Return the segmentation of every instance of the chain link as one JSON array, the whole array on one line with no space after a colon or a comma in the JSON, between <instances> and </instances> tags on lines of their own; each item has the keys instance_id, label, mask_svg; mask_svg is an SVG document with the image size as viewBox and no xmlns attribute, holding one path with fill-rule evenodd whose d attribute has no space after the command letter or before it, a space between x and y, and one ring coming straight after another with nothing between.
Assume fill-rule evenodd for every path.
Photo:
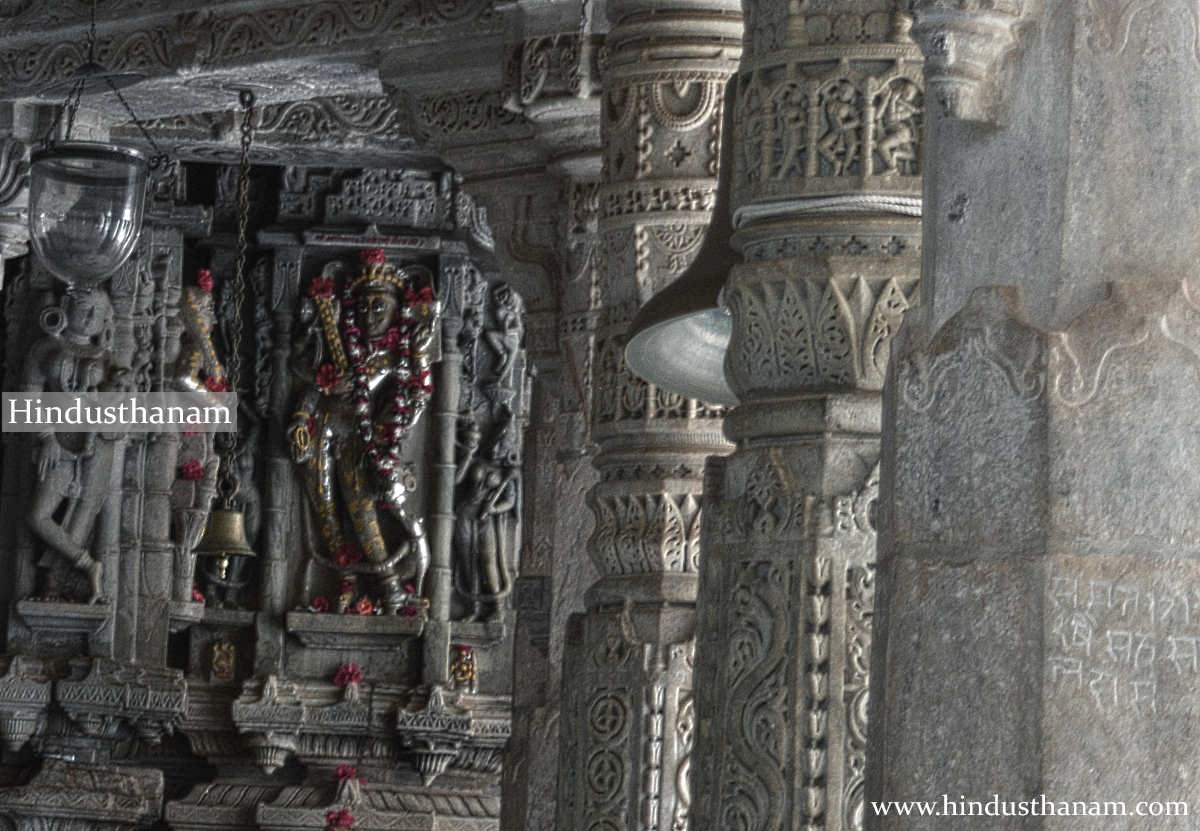
<instances>
[{"instance_id":1,"label":"chain link","mask_svg":"<svg viewBox=\"0 0 1200 831\"><path fill-rule=\"evenodd\" d=\"M249 208L250 150L254 135L254 111L255 97L252 91L242 90L238 97L243 110L241 129L241 155L237 185L237 231L233 283L233 308L231 317L229 338L230 350L227 369L227 380L233 392L237 394L240 380L242 320L245 291L245 267L247 251L247 231ZM239 488L235 473L236 459L236 436L229 435L222 451L222 472L218 486L225 508L229 508Z\"/></svg>"}]
</instances>

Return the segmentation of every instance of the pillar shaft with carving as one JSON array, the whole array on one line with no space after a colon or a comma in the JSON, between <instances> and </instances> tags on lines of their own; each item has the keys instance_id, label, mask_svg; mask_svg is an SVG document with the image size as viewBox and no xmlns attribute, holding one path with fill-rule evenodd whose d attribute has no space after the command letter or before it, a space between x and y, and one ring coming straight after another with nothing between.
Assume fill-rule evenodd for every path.
<instances>
[{"instance_id":1,"label":"pillar shaft with carving","mask_svg":"<svg viewBox=\"0 0 1200 831\"><path fill-rule=\"evenodd\" d=\"M607 6L613 28L606 38L601 119L603 169L599 191L599 304L591 379L592 438L600 447L594 462L601 478L588 497L597 522L587 550L602 577L587 593L588 612L572 619L564 664L563 723L558 827L588 831L685 828L691 807L689 772L693 732L692 679L703 465L707 455L729 451L720 433L723 410L680 397L637 379L623 362L624 333L638 305L685 269L697 251L714 205L724 86L741 52L741 14L736 4L653 4L627 0Z\"/></svg>"},{"instance_id":2,"label":"pillar shaft with carving","mask_svg":"<svg viewBox=\"0 0 1200 831\"><path fill-rule=\"evenodd\" d=\"M706 491L695 682L697 734L693 766L695 831L735 828L757 831L838 831L862 828L864 759L875 554L874 502L877 498L881 393L889 346L906 309L917 302L920 241L920 149L924 104L920 53L907 34L908 20L887 2L850 6L836 0L803 5L765 0L747 5L746 53L739 70L733 180L734 246L744 258L730 273L724 296L734 324L724 369L740 403L725 418L725 434L738 445L732 456L711 463Z\"/></svg>"}]
</instances>

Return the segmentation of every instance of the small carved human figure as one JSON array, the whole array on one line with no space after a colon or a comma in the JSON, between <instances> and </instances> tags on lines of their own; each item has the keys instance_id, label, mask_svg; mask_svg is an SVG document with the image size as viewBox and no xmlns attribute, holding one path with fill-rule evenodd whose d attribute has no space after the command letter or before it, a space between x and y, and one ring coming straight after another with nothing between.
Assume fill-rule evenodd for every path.
<instances>
[{"instance_id":1,"label":"small carved human figure","mask_svg":"<svg viewBox=\"0 0 1200 831\"><path fill-rule=\"evenodd\" d=\"M473 421L466 428L461 444L462 452L456 471L456 482L460 496L456 499L453 547L456 556L459 592L471 603L471 620L482 620L497 600L508 592L511 579L509 575L506 526L509 514L517 510L520 485L518 468L505 468L496 462L483 459L480 454L481 430Z\"/></svg>"},{"instance_id":2,"label":"small carved human figure","mask_svg":"<svg viewBox=\"0 0 1200 831\"><path fill-rule=\"evenodd\" d=\"M122 435L108 432L39 433L40 446L35 452L38 479L27 520L33 532L88 579L91 603L102 602L102 563L89 551L96 520L111 492L110 483L115 447ZM131 370L119 366L111 346L113 308L106 292L100 289L68 291L61 305L45 309L40 322L47 335L34 344L24 366L22 386L25 391L77 393L125 389L131 382ZM50 586L49 594L57 593L58 587Z\"/></svg>"},{"instance_id":3,"label":"small carved human figure","mask_svg":"<svg viewBox=\"0 0 1200 831\"><path fill-rule=\"evenodd\" d=\"M905 79L887 88L883 96L882 105L877 112L877 134L884 136L878 141L877 150L887 165L886 174L900 174L900 162L913 162L917 160L917 150L915 142L915 118L921 110L915 102L919 91L916 85Z\"/></svg>"},{"instance_id":4,"label":"small carved human figure","mask_svg":"<svg viewBox=\"0 0 1200 831\"><path fill-rule=\"evenodd\" d=\"M783 151L776 178L781 179L790 178L794 175L804 176L803 155L807 145L806 138L808 115L807 99L799 89L793 87L788 89L784 95L779 96L777 104L779 114L777 123L781 131Z\"/></svg>"},{"instance_id":5,"label":"small carved human figure","mask_svg":"<svg viewBox=\"0 0 1200 831\"><path fill-rule=\"evenodd\" d=\"M858 130L862 125L859 109L854 102L858 92L849 81L841 81L829 90L826 98L825 111L829 129L819 141L817 149L833 168L833 176L841 176L848 171L858 152L859 144Z\"/></svg>"},{"instance_id":6,"label":"small carved human figure","mask_svg":"<svg viewBox=\"0 0 1200 831\"><path fill-rule=\"evenodd\" d=\"M516 404L524 379L524 365L522 349L523 329L522 317L524 310L522 298L505 283L498 283L492 293L495 309L496 328L485 331L484 335L489 346L496 353L495 380L488 388L487 393L493 404L493 418L497 426L494 454L504 460L515 463L520 441Z\"/></svg>"},{"instance_id":7,"label":"small carved human figure","mask_svg":"<svg viewBox=\"0 0 1200 831\"><path fill-rule=\"evenodd\" d=\"M406 497L416 485L410 466L401 458L401 443L425 410L433 390L430 375L437 335L438 302L433 298L428 270L418 265L399 269L387 263L382 249L364 250L361 273L346 284L341 297L342 312L333 342L325 345L332 360L321 365L301 398L289 431L294 461L303 466L303 479L323 550L316 555L333 568L335 556L343 561L335 567L377 575L385 609L393 614L420 597L428 561L428 549L421 522L407 514ZM325 276L314 279L310 293L326 321L332 316L333 279ZM362 562L350 562L338 554L352 549L361 552Z\"/></svg>"}]
</instances>

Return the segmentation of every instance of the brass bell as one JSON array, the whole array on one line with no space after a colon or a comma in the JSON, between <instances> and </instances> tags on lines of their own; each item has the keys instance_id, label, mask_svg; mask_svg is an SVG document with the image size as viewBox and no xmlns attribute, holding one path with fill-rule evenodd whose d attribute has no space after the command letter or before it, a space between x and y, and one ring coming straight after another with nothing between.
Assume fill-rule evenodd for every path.
<instances>
[{"instance_id":1,"label":"brass bell","mask_svg":"<svg viewBox=\"0 0 1200 831\"><path fill-rule=\"evenodd\" d=\"M225 579L230 557L235 556L255 557L256 553L250 546L246 537L243 513L235 510L221 509L213 509L210 513L203 535L193 552L198 555L219 557L219 578Z\"/></svg>"}]
</instances>

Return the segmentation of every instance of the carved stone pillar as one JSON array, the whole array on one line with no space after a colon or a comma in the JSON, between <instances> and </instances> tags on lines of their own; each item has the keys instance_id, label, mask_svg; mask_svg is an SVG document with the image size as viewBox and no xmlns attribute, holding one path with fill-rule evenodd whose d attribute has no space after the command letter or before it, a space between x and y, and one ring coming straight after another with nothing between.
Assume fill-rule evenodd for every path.
<instances>
[{"instance_id":1,"label":"carved stone pillar","mask_svg":"<svg viewBox=\"0 0 1200 831\"><path fill-rule=\"evenodd\" d=\"M623 362L624 333L637 306L687 267L698 248L714 204L723 92L741 51L741 11L734 4L646 4L634 1L608 4L613 30L607 35L602 113L603 171L599 188L599 306L591 380L591 437L600 447L594 462L601 479L589 495L597 526L587 549L602 578L587 593L587 613L572 618L564 664L563 718L558 827L583 831L685 828L692 803L689 776L693 728L692 682L702 474L705 457L729 450L720 433L723 409L683 398L638 380Z\"/></svg>"},{"instance_id":2,"label":"carved stone pillar","mask_svg":"<svg viewBox=\"0 0 1200 831\"><path fill-rule=\"evenodd\" d=\"M1200 354L1196 221L1200 220L1200 197L1185 181L1197 150L1200 105L1191 92L1200 81L1193 12L1174 4L1145 9L1120 2L1062 0L985 9L972 4L916 2L914 32L929 55L929 82L943 107L930 109L925 278L930 303L907 323L890 368L880 514L880 578L867 799L937 801L940 815L975 813L969 827L983 829L1098 827L1078 810L1130 814L1113 827L1187 828L1195 819L1170 815L1200 797L1191 733L1200 704L1196 599L1200 451L1194 417ZM935 829L956 821L894 814L871 818L874 829Z\"/></svg>"},{"instance_id":3,"label":"carved stone pillar","mask_svg":"<svg viewBox=\"0 0 1200 831\"><path fill-rule=\"evenodd\" d=\"M908 20L888 2L849 5L838 0L802 6L766 0L747 5L747 48L739 71L733 177L734 246L745 260L732 269L724 294L734 326L726 357L726 375L741 403L725 419L725 435L738 443L733 456L710 463L700 584L696 677L697 743L693 767L694 829L861 830L875 545L874 503L877 498L881 392L889 346L906 309L917 302L920 241L920 145L924 107L920 52L907 35Z\"/></svg>"}]
</instances>

